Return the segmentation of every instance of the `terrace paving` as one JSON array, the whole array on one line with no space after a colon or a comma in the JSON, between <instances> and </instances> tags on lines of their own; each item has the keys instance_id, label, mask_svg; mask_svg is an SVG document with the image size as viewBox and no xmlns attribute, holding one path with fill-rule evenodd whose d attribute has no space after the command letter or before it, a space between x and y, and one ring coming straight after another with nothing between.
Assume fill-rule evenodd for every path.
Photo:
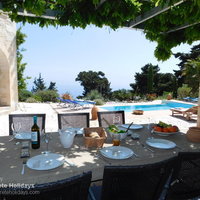
<instances>
[{"instance_id":1,"label":"terrace paving","mask_svg":"<svg viewBox=\"0 0 200 200\"><path fill-rule=\"evenodd\" d=\"M71 110L65 107L59 106L59 104L57 103L19 103L18 108L15 112L11 112L14 113L46 113L46 131L49 132L54 132L58 130L58 128L57 113L76 112L89 112L90 114L90 119L91 119L91 107L82 109ZM159 121L163 121L171 124L176 125L179 127L181 132L186 133L189 127L194 126L196 126L197 122L196 120L187 121L182 117L172 117L171 115L171 111L169 110L159 110L157 111L144 111L144 115L134 115L130 112L125 112L125 117L126 123L129 123L133 122L136 124L143 124L151 122L152 123L156 123ZM8 114L0 113L0 136L4 136L9 135L8 130ZM90 125L92 127L98 127L98 122L97 120L90 120ZM128 103L112 104L110 102L109 106L115 105L129 105ZM100 106L99 111L103 110Z\"/></svg>"}]
</instances>

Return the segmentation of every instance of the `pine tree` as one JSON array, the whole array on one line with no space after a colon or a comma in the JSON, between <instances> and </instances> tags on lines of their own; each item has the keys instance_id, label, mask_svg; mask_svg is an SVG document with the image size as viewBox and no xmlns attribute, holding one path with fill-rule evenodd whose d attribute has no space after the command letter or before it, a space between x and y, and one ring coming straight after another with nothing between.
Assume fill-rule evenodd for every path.
<instances>
[{"instance_id":1,"label":"pine tree","mask_svg":"<svg viewBox=\"0 0 200 200\"><path fill-rule=\"evenodd\" d=\"M36 77L33 83L35 84L35 88L33 85L32 92L37 92L39 89L41 91L46 89L45 83L43 77L42 79L41 74L40 72L39 77L37 80Z\"/></svg>"}]
</instances>

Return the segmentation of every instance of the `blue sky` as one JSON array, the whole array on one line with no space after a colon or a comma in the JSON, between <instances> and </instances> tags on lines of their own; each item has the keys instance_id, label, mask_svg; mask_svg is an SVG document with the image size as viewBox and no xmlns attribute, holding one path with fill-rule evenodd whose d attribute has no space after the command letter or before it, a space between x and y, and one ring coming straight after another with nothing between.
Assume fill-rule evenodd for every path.
<instances>
[{"instance_id":1,"label":"blue sky","mask_svg":"<svg viewBox=\"0 0 200 200\"><path fill-rule=\"evenodd\" d=\"M27 63L25 75L33 77L28 82L28 89L30 90L33 85L34 78L39 76L40 72L48 86L50 81L56 82L57 88L60 94L68 92L75 98L77 96L82 94L83 89L79 82L76 82L75 79L79 72L92 70L95 71L102 71L111 83L111 87L113 90L122 89L131 89L129 84L134 82L134 74L137 72L141 72L140 68L149 63L160 66L160 73L173 72L173 69L178 69L179 60L172 57L167 61L163 62L158 62L154 56L154 50L157 44L147 40L141 31L133 29L121 28L114 31L107 27L99 28L93 26L89 26L85 29L66 27L54 28L56 27L41 28L37 25L31 25L27 24L22 27L22 32L27 35L26 42L21 46L27 50L23 53L24 57L23 61ZM173 52L189 52L192 46L186 45L182 45L173 49ZM22 25L19 23L18 27Z\"/></svg>"}]
</instances>

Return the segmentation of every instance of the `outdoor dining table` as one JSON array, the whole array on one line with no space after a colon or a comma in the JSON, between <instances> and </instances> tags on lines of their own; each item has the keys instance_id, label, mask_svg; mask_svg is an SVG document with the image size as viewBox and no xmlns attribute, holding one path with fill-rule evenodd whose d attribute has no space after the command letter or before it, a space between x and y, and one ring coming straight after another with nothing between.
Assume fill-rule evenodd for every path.
<instances>
[{"instance_id":1,"label":"outdoor dining table","mask_svg":"<svg viewBox=\"0 0 200 200\"><path fill-rule=\"evenodd\" d=\"M121 141L121 146L127 147L133 150L138 157L134 155L127 159L117 160L119 159L109 159L102 156L98 156L99 149L95 148L85 148L83 136L76 136L72 145L71 148L64 149L60 141L58 132L52 133L52 139L49 144L49 150L53 153L57 153L63 155L68 162L66 162L61 166L57 168L49 170L37 170L29 169L26 165L24 175L21 174L23 160L20 156L21 148L20 144L16 144L16 140L9 141L10 136L0 137L0 184L37 184L51 182L64 179L73 176L77 175L90 170L92 171L92 181L102 179L104 167L106 165L136 165L153 163L175 156L181 151L200 151L200 144L189 142L184 134L180 133L164 137L152 134L148 127L147 123L142 129L135 130L131 130L131 132L139 134L140 138L139 140L133 140L130 135ZM145 142L148 137L160 138L169 140L175 142L177 146L171 149L159 149L150 147L154 152L150 151L142 145L148 146ZM41 141L41 147L36 150L30 148L30 157L38 155L43 151L45 151L46 145L45 143ZM103 147L107 147L112 146L112 140L108 133L107 139ZM68 163L74 163L73 167Z\"/></svg>"}]
</instances>

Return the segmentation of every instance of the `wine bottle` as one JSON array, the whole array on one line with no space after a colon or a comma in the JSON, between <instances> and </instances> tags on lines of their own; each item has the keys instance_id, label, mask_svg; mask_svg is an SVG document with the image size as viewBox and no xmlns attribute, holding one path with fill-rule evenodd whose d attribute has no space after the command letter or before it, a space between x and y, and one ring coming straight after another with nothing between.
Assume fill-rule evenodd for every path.
<instances>
[{"instance_id":1,"label":"wine bottle","mask_svg":"<svg viewBox=\"0 0 200 200\"><path fill-rule=\"evenodd\" d=\"M31 137L32 149L36 149L40 148L40 129L37 124L37 116L34 116L33 119L34 124L33 125L31 128Z\"/></svg>"}]
</instances>

